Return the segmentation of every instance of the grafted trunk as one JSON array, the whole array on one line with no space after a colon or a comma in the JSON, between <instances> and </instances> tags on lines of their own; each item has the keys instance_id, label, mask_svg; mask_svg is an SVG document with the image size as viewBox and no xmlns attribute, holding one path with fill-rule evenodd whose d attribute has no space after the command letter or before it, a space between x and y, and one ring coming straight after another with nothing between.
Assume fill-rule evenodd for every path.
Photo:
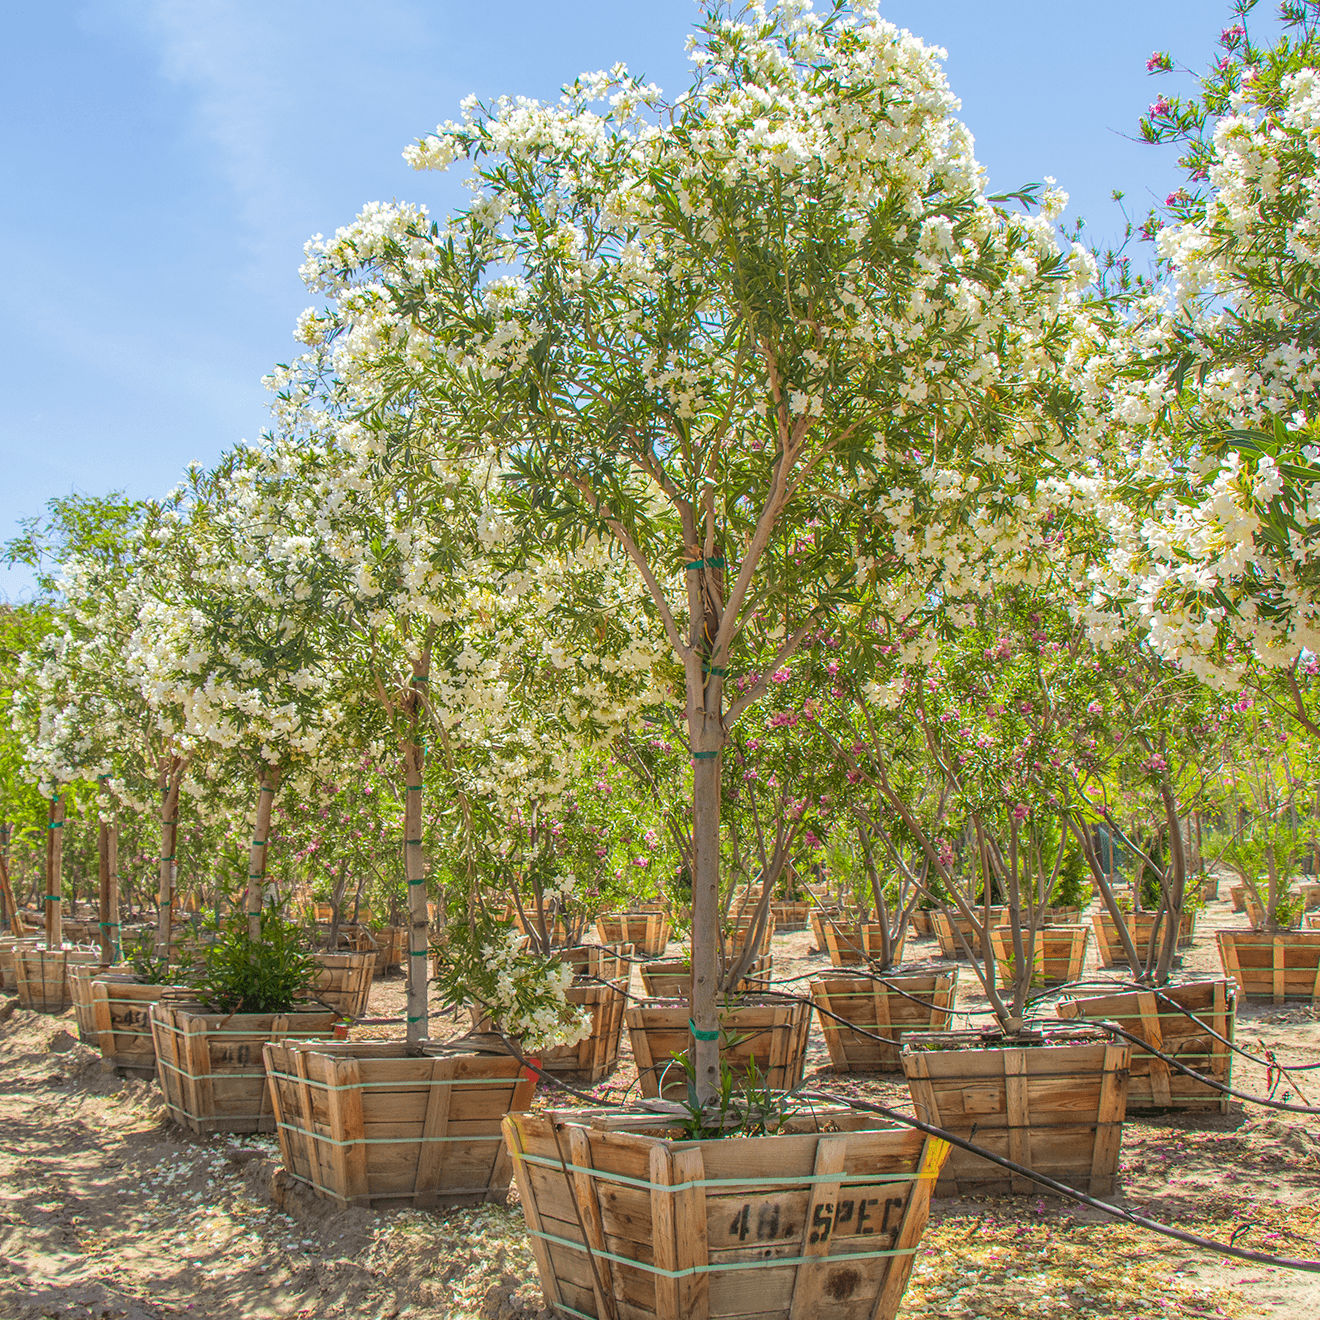
<instances>
[{"instance_id":1,"label":"grafted trunk","mask_svg":"<svg viewBox=\"0 0 1320 1320\"><path fill-rule=\"evenodd\" d=\"M58 792L51 798L48 808L48 819L46 861L46 891L44 897L47 948L60 949L63 943L62 916L62 873L63 831L67 807L65 793Z\"/></svg>"},{"instance_id":2,"label":"grafted trunk","mask_svg":"<svg viewBox=\"0 0 1320 1320\"><path fill-rule=\"evenodd\" d=\"M267 848L274 797L280 780L280 766L263 764L259 775L256 819L250 851L249 870L245 904L249 936L254 941L259 940L267 862Z\"/></svg>"}]
</instances>

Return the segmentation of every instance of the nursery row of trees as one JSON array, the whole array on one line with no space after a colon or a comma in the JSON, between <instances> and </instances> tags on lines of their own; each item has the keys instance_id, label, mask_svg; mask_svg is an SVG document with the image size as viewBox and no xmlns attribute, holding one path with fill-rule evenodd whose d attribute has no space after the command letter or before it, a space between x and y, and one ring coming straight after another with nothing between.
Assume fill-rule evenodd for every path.
<instances>
[{"instance_id":1,"label":"nursery row of trees","mask_svg":"<svg viewBox=\"0 0 1320 1320\"><path fill-rule=\"evenodd\" d=\"M242 900L253 933L276 880L408 911L411 1031L426 1032L427 894L489 947L507 897L570 915L665 889L691 910L697 1084L715 1082L720 917L735 890L767 903L776 883L829 854L883 923L941 899L967 917L1002 896L1037 924L1064 876L1089 875L1116 915L1124 892L1109 880L1119 850L1140 878L1133 899L1171 915L1158 948L1126 948L1135 973L1166 977L1195 880L1189 820L1212 826L1200 846L1261 884L1267 923L1288 919L1285 880L1315 848L1317 708L1317 360L1307 310L1317 275L1315 5L1301 4L1275 46L1254 43L1243 3L1220 62L1188 99L1159 98L1145 131L1184 143L1187 184L1169 199L1152 274L1057 236L1065 196L1052 187L990 197L933 52L865 10L711 10L698 32L693 87L672 103L621 68L576 80L557 102L473 102L406 153L419 170L469 164L472 204L439 222L411 203L378 204L307 250L304 278L325 301L299 319L303 355L272 373L273 429L157 501L61 500L9 550L40 570L41 598L6 612L4 817L49 855L69 814L119 828L138 904L152 871L162 952L177 889Z\"/></svg>"}]
</instances>

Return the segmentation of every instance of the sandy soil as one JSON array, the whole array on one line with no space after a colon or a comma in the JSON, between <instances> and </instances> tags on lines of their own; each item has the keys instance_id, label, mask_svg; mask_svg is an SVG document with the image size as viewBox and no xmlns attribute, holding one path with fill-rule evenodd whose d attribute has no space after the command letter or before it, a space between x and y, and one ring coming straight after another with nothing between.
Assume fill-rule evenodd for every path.
<instances>
[{"instance_id":1,"label":"sandy soil","mask_svg":"<svg viewBox=\"0 0 1320 1320\"><path fill-rule=\"evenodd\" d=\"M239 1320L273 1317L483 1317L487 1320L529 1320L544 1309L515 1194L510 1205L443 1214L342 1210L313 1197L282 1174L273 1138L196 1138L167 1123L156 1083L104 1073L96 1052L78 1043L71 1013L56 1017L26 1013L7 1000L0 1009L0 1316L5 1320L150 1320L183 1315ZM1135 1320L1188 1316L1307 1316L1320 1312L1320 1276L1228 1261L1113 1222L1051 1197L937 1201L902 1314L910 1320L1093 1317ZM1130 1119L1124 1132L1120 1200L1152 1216L1207 1236L1286 1255L1320 1258L1320 1128L1313 1119L1235 1104L1233 1113ZM1320 1022L1311 1008L1239 1005L1238 1042L1253 1051L1266 1046L1283 1065L1320 1062ZM901 1077L834 1075L819 1032L813 1028L807 1084L908 1107ZM829 964L806 932L775 936L775 973L790 989ZM1219 974L1213 930L1242 924L1223 900L1204 913L1183 970ZM403 982L397 975L375 982L370 1011L379 1019L402 1019ZM627 1099L636 1079L625 1035L621 1067L592 1093L607 1099ZM1320 1104L1319 1070L1281 1081L1275 1096ZM1263 1095L1277 1078L1239 1056L1234 1061L1233 1085ZM972 1015L986 1006L964 968L958 1004ZM353 1029L356 1037L402 1035L401 1022L379 1021ZM937 953L933 940L909 944L910 963ZM541 1091L537 1104L574 1103L564 1092ZM456 1020L433 1025L433 1035L459 1034Z\"/></svg>"}]
</instances>

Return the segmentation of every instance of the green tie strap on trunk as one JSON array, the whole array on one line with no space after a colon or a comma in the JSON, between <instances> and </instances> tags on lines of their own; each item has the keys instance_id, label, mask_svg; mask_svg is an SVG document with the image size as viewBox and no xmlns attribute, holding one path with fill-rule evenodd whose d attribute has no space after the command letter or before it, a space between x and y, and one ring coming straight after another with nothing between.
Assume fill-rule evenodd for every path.
<instances>
[{"instance_id":1,"label":"green tie strap on trunk","mask_svg":"<svg viewBox=\"0 0 1320 1320\"><path fill-rule=\"evenodd\" d=\"M414 879L407 882L409 886L418 885L422 885L426 883L425 878L421 878L417 879Z\"/></svg>"},{"instance_id":2,"label":"green tie strap on trunk","mask_svg":"<svg viewBox=\"0 0 1320 1320\"><path fill-rule=\"evenodd\" d=\"M407 791L422 791L422 785L407 785Z\"/></svg>"},{"instance_id":3,"label":"green tie strap on trunk","mask_svg":"<svg viewBox=\"0 0 1320 1320\"><path fill-rule=\"evenodd\" d=\"M42 897L44 902L58 902L62 901L62 895L56 895L48 894Z\"/></svg>"},{"instance_id":4,"label":"green tie strap on trunk","mask_svg":"<svg viewBox=\"0 0 1320 1320\"><path fill-rule=\"evenodd\" d=\"M708 1042L719 1041L721 1033L718 1030L714 1032L708 1032L698 1029L693 1019L690 1018L688 1025L693 1037L699 1041Z\"/></svg>"},{"instance_id":5,"label":"green tie strap on trunk","mask_svg":"<svg viewBox=\"0 0 1320 1320\"><path fill-rule=\"evenodd\" d=\"M685 571L695 571L699 570L705 566L709 566L715 568L722 568L725 564L724 556L720 555L695 560L686 564Z\"/></svg>"},{"instance_id":6,"label":"green tie strap on trunk","mask_svg":"<svg viewBox=\"0 0 1320 1320\"><path fill-rule=\"evenodd\" d=\"M410 951L410 956L417 957L425 957L429 956L429 949L421 949L423 950Z\"/></svg>"},{"instance_id":7,"label":"green tie strap on trunk","mask_svg":"<svg viewBox=\"0 0 1320 1320\"><path fill-rule=\"evenodd\" d=\"M256 847L266 846L267 840L257 840L255 839L251 841L251 846Z\"/></svg>"},{"instance_id":8,"label":"green tie strap on trunk","mask_svg":"<svg viewBox=\"0 0 1320 1320\"><path fill-rule=\"evenodd\" d=\"M702 672L708 674L723 677L727 676L728 671L725 667L708 666L703 663L702 668Z\"/></svg>"},{"instance_id":9,"label":"green tie strap on trunk","mask_svg":"<svg viewBox=\"0 0 1320 1320\"><path fill-rule=\"evenodd\" d=\"M695 751L691 753L692 759L696 761L713 759L719 755L718 751L711 751L697 752Z\"/></svg>"},{"instance_id":10,"label":"green tie strap on trunk","mask_svg":"<svg viewBox=\"0 0 1320 1320\"><path fill-rule=\"evenodd\" d=\"M48 822L48 829L62 829L64 824L63 820L58 822Z\"/></svg>"}]
</instances>

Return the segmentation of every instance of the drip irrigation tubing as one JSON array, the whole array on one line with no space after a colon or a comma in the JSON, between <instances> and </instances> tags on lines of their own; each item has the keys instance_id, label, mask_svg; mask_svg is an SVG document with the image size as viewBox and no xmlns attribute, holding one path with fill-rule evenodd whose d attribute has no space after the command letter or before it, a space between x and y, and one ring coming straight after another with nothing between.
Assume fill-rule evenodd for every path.
<instances>
[{"instance_id":1,"label":"drip irrigation tubing","mask_svg":"<svg viewBox=\"0 0 1320 1320\"><path fill-rule=\"evenodd\" d=\"M880 1104L861 1101L820 1091L802 1093L804 1098L815 1099L865 1112L872 1112L945 1141L956 1147L1030 1180L1062 1197L1100 1211L1112 1217L1199 1249L1260 1264L1316 1273L1320 1273L1320 1259L1290 1258L1254 1251L1193 1234L1091 1196L1007 1158L993 1153L958 1135Z\"/></svg>"},{"instance_id":2,"label":"drip irrigation tubing","mask_svg":"<svg viewBox=\"0 0 1320 1320\"><path fill-rule=\"evenodd\" d=\"M1182 1230L1078 1191L1050 1177L981 1147L968 1139L884 1105L821 1091L795 1092L796 1099L815 1100L863 1112L874 1113L937 1138L1029 1180L1063 1198L1102 1212L1111 1217L1201 1250L1250 1262L1306 1272L1320 1273L1320 1259L1282 1257L1221 1242ZM509 1051L519 1063L553 1086L599 1107L603 1099L561 1082L524 1056L514 1043L504 1038Z\"/></svg>"}]
</instances>

